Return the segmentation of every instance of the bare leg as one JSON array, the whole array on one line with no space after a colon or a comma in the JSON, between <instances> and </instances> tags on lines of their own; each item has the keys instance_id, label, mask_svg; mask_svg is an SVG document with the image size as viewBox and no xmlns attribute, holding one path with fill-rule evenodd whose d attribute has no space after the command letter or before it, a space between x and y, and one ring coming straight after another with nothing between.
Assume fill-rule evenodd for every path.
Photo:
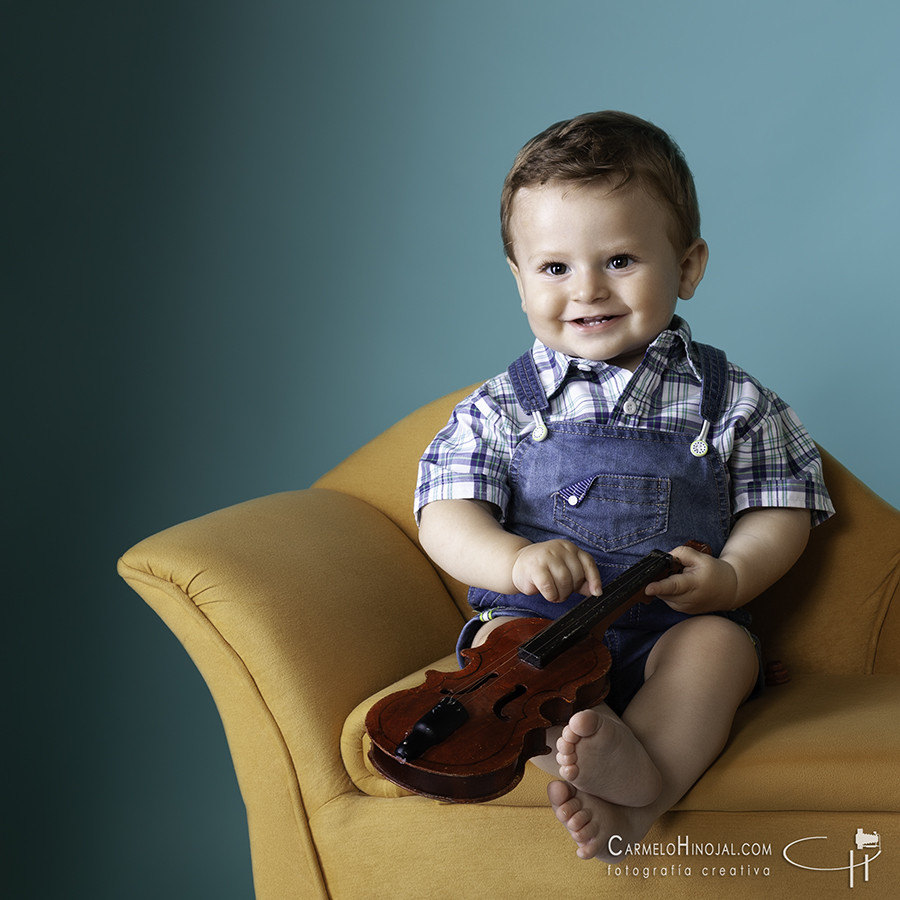
<instances>
[{"instance_id":1,"label":"bare leg","mask_svg":"<svg viewBox=\"0 0 900 900\"><path fill-rule=\"evenodd\" d=\"M699 616L676 625L660 638L648 657L645 682L621 718L655 765L661 777L661 790L653 801L641 807L621 799L616 804L595 793L561 782L552 782L547 792L557 816L578 844L578 855L583 858L597 857L611 862L621 858L609 852L610 836L617 835L616 850L641 839L658 817L678 801L721 752L727 740L735 712L754 686L758 670L756 653L746 633L734 623L720 616ZM594 783L593 776L583 770L596 765L593 734L565 743L575 749L573 765L577 766L579 783Z\"/></svg>"}]
</instances>

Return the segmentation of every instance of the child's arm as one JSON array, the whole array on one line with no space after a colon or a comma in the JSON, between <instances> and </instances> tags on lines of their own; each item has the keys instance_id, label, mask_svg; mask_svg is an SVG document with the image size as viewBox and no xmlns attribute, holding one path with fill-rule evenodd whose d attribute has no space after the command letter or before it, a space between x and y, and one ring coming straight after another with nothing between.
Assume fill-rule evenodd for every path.
<instances>
[{"instance_id":1,"label":"child's arm","mask_svg":"<svg viewBox=\"0 0 900 900\"><path fill-rule=\"evenodd\" d=\"M419 535L422 546L433 561L451 575L464 583L505 594L521 592L527 595L540 594L551 603L565 600L575 591L586 594L598 594L602 591L599 572L592 556L569 541L557 540L535 543L506 531L496 518L493 505L483 500L438 500L428 504L421 510Z\"/></svg>"},{"instance_id":2,"label":"child's arm","mask_svg":"<svg viewBox=\"0 0 900 900\"><path fill-rule=\"evenodd\" d=\"M747 512L738 520L719 557L715 558L687 547L679 547L671 551L685 567L683 573L650 585L646 589L647 594L658 596L677 611L693 614L736 609L760 594L791 568L805 548L810 530L809 510L792 508L762 508Z\"/></svg>"}]
</instances>

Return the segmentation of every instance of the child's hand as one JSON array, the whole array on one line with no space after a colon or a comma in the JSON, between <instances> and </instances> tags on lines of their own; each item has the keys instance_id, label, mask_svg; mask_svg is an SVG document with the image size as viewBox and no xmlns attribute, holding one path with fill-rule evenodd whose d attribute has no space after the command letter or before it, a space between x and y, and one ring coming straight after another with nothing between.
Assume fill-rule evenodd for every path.
<instances>
[{"instance_id":1,"label":"child's hand","mask_svg":"<svg viewBox=\"0 0 900 900\"><path fill-rule=\"evenodd\" d=\"M601 579L595 562L589 554L568 541L559 539L527 545L517 552L512 571L512 579L518 591L527 595L540 594L550 602L563 602L574 592L586 595L600 595L602 588Z\"/></svg>"},{"instance_id":2,"label":"child's hand","mask_svg":"<svg viewBox=\"0 0 900 900\"><path fill-rule=\"evenodd\" d=\"M686 546L681 546L669 552L685 567L681 574L671 576L647 586L646 595L659 597L675 610L692 615L733 609L738 605L737 598L738 579L735 570L728 562Z\"/></svg>"},{"instance_id":3,"label":"child's hand","mask_svg":"<svg viewBox=\"0 0 900 900\"><path fill-rule=\"evenodd\" d=\"M691 614L733 610L752 600L784 574L799 557L807 543L810 525L809 511L801 508L762 508L747 511L739 518L727 540L719 558L682 546L670 551L684 566L684 572L649 585L646 590L647 595L658 596L675 610Z\"/></svg>"}]
</instances>

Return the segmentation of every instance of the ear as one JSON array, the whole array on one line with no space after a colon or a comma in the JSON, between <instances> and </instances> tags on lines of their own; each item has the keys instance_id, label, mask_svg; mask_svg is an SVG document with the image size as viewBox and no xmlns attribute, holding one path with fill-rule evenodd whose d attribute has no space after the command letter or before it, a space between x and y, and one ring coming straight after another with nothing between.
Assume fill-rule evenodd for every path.
<instances>
[{"instance_id":1,"label":"ear","mask_svg":"<svg viewBox=\"0 0 900 900\"><path fill-rule=\"evenodd\" d=\"M709 249L707 243L702 239L698 238L686 251L681 262L681 272L678 296L682 299L687 300L691 299L694 294L704 275L709 256Z\"/></svg>"},{"instance_id":2,"label":"ear","mask_svg":"<svg viewBox=\"0 0 900 900\"><path fill-rule=\"evenodd\" d=\"M525 297L521 275L517 266L513 260L507 257L507 262L514 277L516 282L518 291L520 298L523 311L526 311L525 302Z\"/></svg>"}]
</instances>

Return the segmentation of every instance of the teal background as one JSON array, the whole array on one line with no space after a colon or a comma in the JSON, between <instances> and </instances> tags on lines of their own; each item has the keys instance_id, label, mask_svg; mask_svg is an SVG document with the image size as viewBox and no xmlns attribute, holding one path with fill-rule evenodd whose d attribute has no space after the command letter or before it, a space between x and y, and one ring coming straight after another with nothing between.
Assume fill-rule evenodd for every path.
<instances>
[{"instance_id":1,"label":"teal background","mask_svg":"<svg viewBox=\"0 0 900 900\"><path fill-rule=\"evenodd\" d=\"M243 810L218 716L204 685L177 641L115 574L116 556L142 537L186 518L269 492L304 487L350 452L425 401L496 373L530 341L497 236L500 181L521 144L552 121L599 108L624 108L657 122L679 141L696 175L712 262L696 298L681 308L699 339L718 345L790 401L819 441L891 503L900 505L894 462L898 425L894 348L900 316L897 292L900 7L892 0L708 2L471 2L112 2L34 2L2 3L4 337L6 570L3 610L8 719L3 894L12 897L247 898L253 890Z\"/></svg>"}]
</instances>

